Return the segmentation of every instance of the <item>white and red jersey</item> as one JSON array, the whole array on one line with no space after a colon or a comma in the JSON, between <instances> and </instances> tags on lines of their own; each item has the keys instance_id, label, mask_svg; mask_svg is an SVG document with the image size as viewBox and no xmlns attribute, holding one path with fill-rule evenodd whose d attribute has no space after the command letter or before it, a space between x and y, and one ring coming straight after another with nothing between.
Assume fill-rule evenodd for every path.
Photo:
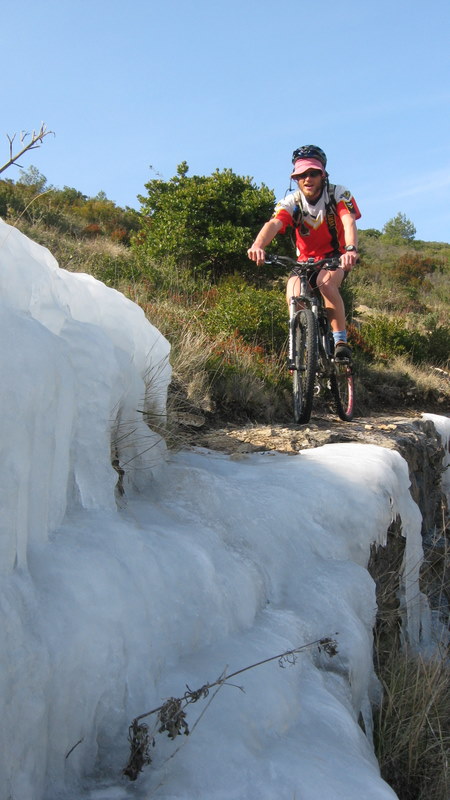
<instances>
[{"instance_id":1,"label":"white and red jersey","mask_svg":"<svg viewBox=\"0 0 450 800\"><path fill-rule=\"evenodd\" d=\"M362 216L350 190L337 184L331 192L326 185L321 196L315 204L310 204L300 190L290 193L282 200L277 203L272 218L279 220L284 224L279 233L285 232L286 228L290 226L295 227L295 235L298 259L305 260L309 258L319 259L336 252L343 253L345 249L345 240L342 219L346 214L351 214L356 220Z\"/></svg>"}]
</instances>

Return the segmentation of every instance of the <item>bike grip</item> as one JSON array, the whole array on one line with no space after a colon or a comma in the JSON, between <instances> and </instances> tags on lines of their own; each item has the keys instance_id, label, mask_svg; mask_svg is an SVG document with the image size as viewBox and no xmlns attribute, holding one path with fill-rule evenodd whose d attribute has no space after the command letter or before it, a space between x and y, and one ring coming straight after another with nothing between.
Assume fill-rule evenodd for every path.
<instances>
[{"instance_id":1,"label":"bike grip","mask_svg":"<svg viewBox=\"0 0 450 800\"><path fill-rule=\"evenodd\" d=\"M329 266L325 267L330 271L336 271L337 269L341 269L344 271L346 270L341 266L339 258L335 260L333 259L332 263L329 263Z\"/></svg>"}]
</instances>

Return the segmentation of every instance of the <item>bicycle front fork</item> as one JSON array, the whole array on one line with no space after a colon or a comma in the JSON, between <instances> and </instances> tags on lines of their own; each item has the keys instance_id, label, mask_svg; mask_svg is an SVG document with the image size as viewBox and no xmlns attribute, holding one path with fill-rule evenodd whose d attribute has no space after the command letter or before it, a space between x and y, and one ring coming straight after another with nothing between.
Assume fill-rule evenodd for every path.
<instances>
[{"instance_id":1,"label":"bicycle front fork","mask_svg":"<svg viewBox=\"0 0 450 800\"><path fill-rule=\"evenodd\" d=\"M291 296L289 303L289 326L288 349L288 362L287 366L290 371L293 371L295 368L294 355L294 323L297 312L297 306L295 298Z\"/></svg>"}]
</instances>

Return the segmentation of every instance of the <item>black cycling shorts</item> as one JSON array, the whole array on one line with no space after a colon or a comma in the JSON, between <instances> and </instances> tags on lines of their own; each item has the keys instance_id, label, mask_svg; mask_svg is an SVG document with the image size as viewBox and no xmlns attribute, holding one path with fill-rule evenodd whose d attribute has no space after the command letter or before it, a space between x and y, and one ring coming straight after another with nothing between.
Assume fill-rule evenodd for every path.
<instances>
[{"instance_id":1,"label":"black cycling shorts","mask_svg":"<svg viewBox=\"0 0 450 800\"><path fill-rule=\"evenodd\" d=\"M311 287L313 289L317 288L317 277L322 268L316 269L312 267L308 272L308 280ZM341 253L327 253L323 258L330 258L339 257ZM296 271L294 270L290 273L289 278L295 277L299 277ZM344 276L343 281L345 280L348 274L347 272L344 272Z\"/></svg>"}]
</instances>

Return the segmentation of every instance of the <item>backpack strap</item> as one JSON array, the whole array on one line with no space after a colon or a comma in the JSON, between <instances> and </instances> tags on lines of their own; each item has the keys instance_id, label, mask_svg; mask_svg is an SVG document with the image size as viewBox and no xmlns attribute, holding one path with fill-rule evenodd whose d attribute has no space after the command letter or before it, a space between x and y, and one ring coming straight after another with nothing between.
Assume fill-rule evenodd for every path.
<instances>
[{"instance_id":1,"label":"backpack strap","mask_svg":"<svg viewBox=\"0 0 450 800\"><path fill-rule=\"evenodd\" d=\"M299 201L294 207L292 217L294 230L299 229L300 235L308 235L309 231L307 227L303 223L303 210Z\"/></svg>"},{"instance_id":2,"label":"backpack strap","mask_svg":"<svg viewBox=\"0 0 450 800\"><path fill-rule=\"evenodd\" d=\"M336 212L337 206L335 194L336 185L332 184L328 184L328 191L329 199L325 207L325 214L327 225L331 235L333 251L337 253L339 252L339 243L336 222Z\"/></svg>"},{"instance_id":3,"label":"backpack strap","mask_svg":"<svg viewBox=\"0 0 450 800\"><path fill-rule=\"evenodd\" d=\"M295 203L297 204L294 206L293 215L292 213L293 225L294 229L298 228L300 226L302 219L303 216L302 209L299 203Z\"/></svg>"}]
</instances>

